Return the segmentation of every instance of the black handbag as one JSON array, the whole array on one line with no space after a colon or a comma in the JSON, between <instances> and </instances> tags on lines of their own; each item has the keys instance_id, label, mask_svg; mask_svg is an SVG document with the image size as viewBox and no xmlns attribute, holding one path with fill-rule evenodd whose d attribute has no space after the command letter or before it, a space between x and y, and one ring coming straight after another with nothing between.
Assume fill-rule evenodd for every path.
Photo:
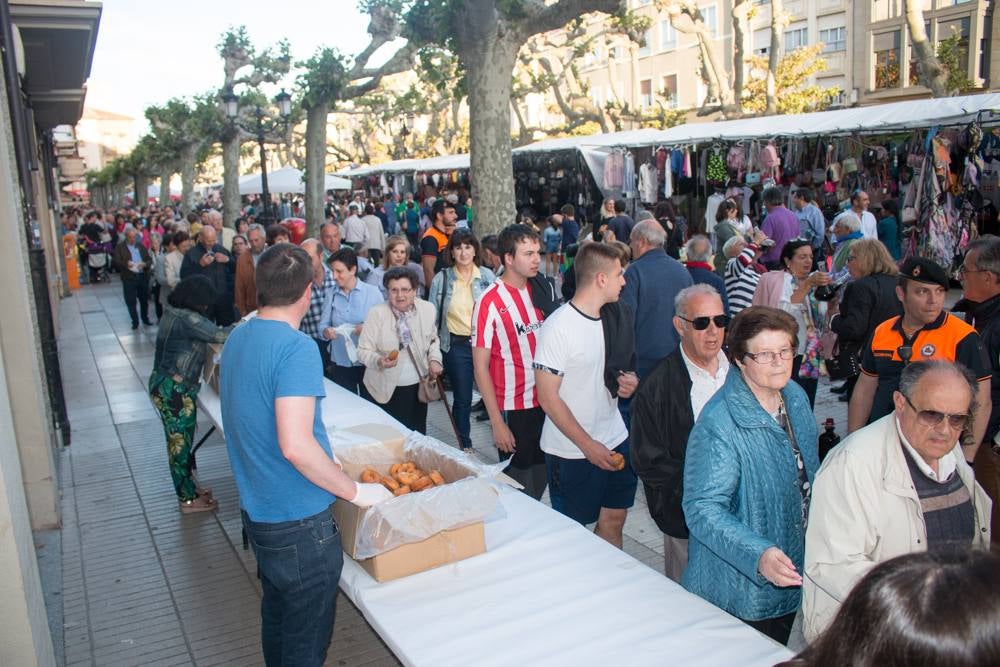
<instances>
[{"instance_id":1,"label":"black handbag","mask_svg":"<svg viewBox=\"0 0 1000 667\"><path fill-rule=\"evenodd\" d=\"M857 350L854 346L844 347L838 344L837 349L832 357L825 360L826 367L828 375L831 380L840 380L854 377L860 374L860 358Z\"/></svg>"}]
</instances>

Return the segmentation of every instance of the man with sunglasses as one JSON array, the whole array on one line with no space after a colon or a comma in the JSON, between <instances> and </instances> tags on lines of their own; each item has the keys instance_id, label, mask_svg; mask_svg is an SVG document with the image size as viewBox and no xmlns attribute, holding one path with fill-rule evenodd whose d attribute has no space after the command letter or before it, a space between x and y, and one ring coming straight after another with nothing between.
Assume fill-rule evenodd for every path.
<instances>
[{"instance_id":1,"label":"man with sunglasses","mask_svg":"<svg viewBox=\"0 0 1000 667\"><path fill-rule=\"evenodd\" d=\"M689 434L706 403L726 381L730 364L722 349L728 320L719 293L709 284L697 284L680 291L676 298L673 325L680 337L680 344L674 352L657 364L635 393L631 410L630 448L632 465L643 484L650 514L664 535L664 563L666 576L679 583L687 563L688 547L688 530L682 509L684 461Z\"/></svg>"},{"instance_id":2,"label":"man with sunglasses","mask_svg":"<svg viewBox=\"0 0 1000 667\"><path fill-rule=\"evenodd\" d=\"M900 375L898 389L893 392L893 412L848 437L827 456L814 481L807 532L803 589L804 634L811 642L825 629L852 588L876 564L907 553L959 548L989 549L991 503L966 461L959 443L970 425L979 383L973 373L959 364L941 359L909 364Z\"/></svg>"},{"instance_id":3,"label":"man with sunglasses","mask_svg":"<svg viewBox=\"0 0 1000 667\"><path fill-rule=\"evenodd\" d=\"M861 371L848 407L848 432L853 432L893 411L893 392L897 389L901 372L907 365L934 360L959 362L974 373L978 380L977 404L989 406L991 371L980 337L972 326L944 310L944 301L950 283L944 269L930 259L911 257L904 262L900 270L896 294L903 306L903 315L887 320L876 327L868 343L862 351ZM973 443L982 442L991 412L987 409L978 411L971 429Z\"/></svg>"}]
</instances>

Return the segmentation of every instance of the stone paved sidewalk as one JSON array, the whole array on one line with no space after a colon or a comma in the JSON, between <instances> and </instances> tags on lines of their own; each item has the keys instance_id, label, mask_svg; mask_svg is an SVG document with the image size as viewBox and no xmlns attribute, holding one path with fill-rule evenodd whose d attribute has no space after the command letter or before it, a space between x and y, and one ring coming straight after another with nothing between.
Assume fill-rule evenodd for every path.
<instances>
[{"instance_id":1,"label":"stone paved sidewalk","mask_svg":"<svg viewBox=\"0 0 1000 667\"><path fill-rule=\"evenodd\" d=\"M84 286L61 303L60 359L72 430L72 445L59 453L63 522L61 533L39 537L39 551L54 637L61 665L261 665L259 644L259 586L252 552L243 550L237 493L221 436L213 434L197 454L201 483L212 488L221 508L216 514L180 515L167 467L163 431L145 391L154 353L155 326L132 332L117 280L109 285ZM345 595L340 597L329 665L394 665L399 663ZM625 526L625 551L659 572L663 567L663 537L649 516L641 489ZM841 433L845 427L846 404L838 402L823 379L816 412L819 421L833 415ZM456 441L443 406L434 404L429 413L429 434L453 445ZM497 460L488 423L473 421L473 441L478 455L489 462ZM203 416L199 423L199 438L211 426Z\"/></svg>"}]
</instances>

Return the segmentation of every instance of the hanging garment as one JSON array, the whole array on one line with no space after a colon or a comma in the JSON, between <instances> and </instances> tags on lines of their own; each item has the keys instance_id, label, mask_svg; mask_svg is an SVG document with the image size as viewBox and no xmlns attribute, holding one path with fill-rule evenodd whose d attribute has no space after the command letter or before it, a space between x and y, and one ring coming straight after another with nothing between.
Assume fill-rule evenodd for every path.
<instances>
[{"instance_id":1,"label":"hanging garment","mask_svg":"<svg viewBox=\"0 0 1000 667\"><path fill-rule=\"evenodd\" d=\"M640 166L639 175L640 201L649 204L655 204L658 198L657 195L658 173L656 167L649 163L645 163Z\"/></svg>"},{"instance_id":2,"label":"hanging garment","mask_svg":"<svg viewBox=\"0 0 1000 667\"><path fill-rule=\"evenodd\" d=\"M716 224L716 215L719 208L725 197L719 193L715 193L708 197L706 204L706 209L704 218L706 234L712 238Z\"/></svg>"},{"instance_id":3,"label":"hanging garment","mask_svg":"<svg viewBox=\"0 0 1000 667\"><path fill-rule=\"evenodd\" d=\"M673 171L672 167L673 161L673 154L677 154L677 151L667 151L667 158L664 162L664 172L663 170L664 182L663 193L665 198L669 198L673 196L674 189L673 180Z\"/></svg>"},{"instance_id":4,"label":"hanging garment","mask_svg":"<svg viewBox=\"0 0 1000 667\"><path fill-rule=\"evenodd\" d=\"M630 153L625 153L624 157L623 178L622 191L626 198L635 198L638 196L637 181L637 176L635 166L634 156Z\"/></svg>"},{"instance_id":5,"label":"hanging garment","mask_svg":"<svg viewBox=\"0 0 1000 667\"><path fill-rule=\"evenodd\" d=\"M685 148L683 158L683 168L682 175L686 178L692 178L693 174L691 158L690 151Z\"/></svg>"},{"instance_id":6,"label":"hanging garment","mask_svg":"<svg viewBox=\"0 0 1000 667\"><path fill-rule=\"evenodd\" d=\"M665 166L669 157L669 151L665 148L662 147L658 149L657 148L655 162L658 173L662 175L665 171Z\"/></svg>"},{"instance_id":7,"label":"hanging garment","mask_svg":"<svg viewBox=\"0 0 1000 667\"><path fill-rule=\"evenodd\" d=\"M604 189L607 191L617 191L622 188L624 163L622 153L614 149L606 158L604 168Z\"/></svg>"}]
</instances>

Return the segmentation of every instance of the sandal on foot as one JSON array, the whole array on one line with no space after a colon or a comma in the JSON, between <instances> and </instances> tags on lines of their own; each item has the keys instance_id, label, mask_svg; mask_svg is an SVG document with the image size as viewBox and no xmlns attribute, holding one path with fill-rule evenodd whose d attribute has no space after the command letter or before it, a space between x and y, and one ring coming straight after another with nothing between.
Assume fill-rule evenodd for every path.
<instances>
[{"instance_id":1,"label":"sandal on foot","mask_svg":"<svg viewBox=\"0 0 1000 667\"><path fill-rule=\"evenodd\" d=\"M200 488L196 488L196 497L206 497L211 499L213 496L213 492L211 488L202 488L198 487Z\"/></svg>"},{"instance_id":2,"label":"sandal on foot","mask_svg":"<svg viewBox=\"0 0 1000 667\"><path fill-rule=\"evenodd\" d=\"M194 500L179 501L179 508L182 514L186 514L210 511L214 511L218 509L218 503L214 499L203 497L196 497Z\"/></svg>"}]
</instances>

